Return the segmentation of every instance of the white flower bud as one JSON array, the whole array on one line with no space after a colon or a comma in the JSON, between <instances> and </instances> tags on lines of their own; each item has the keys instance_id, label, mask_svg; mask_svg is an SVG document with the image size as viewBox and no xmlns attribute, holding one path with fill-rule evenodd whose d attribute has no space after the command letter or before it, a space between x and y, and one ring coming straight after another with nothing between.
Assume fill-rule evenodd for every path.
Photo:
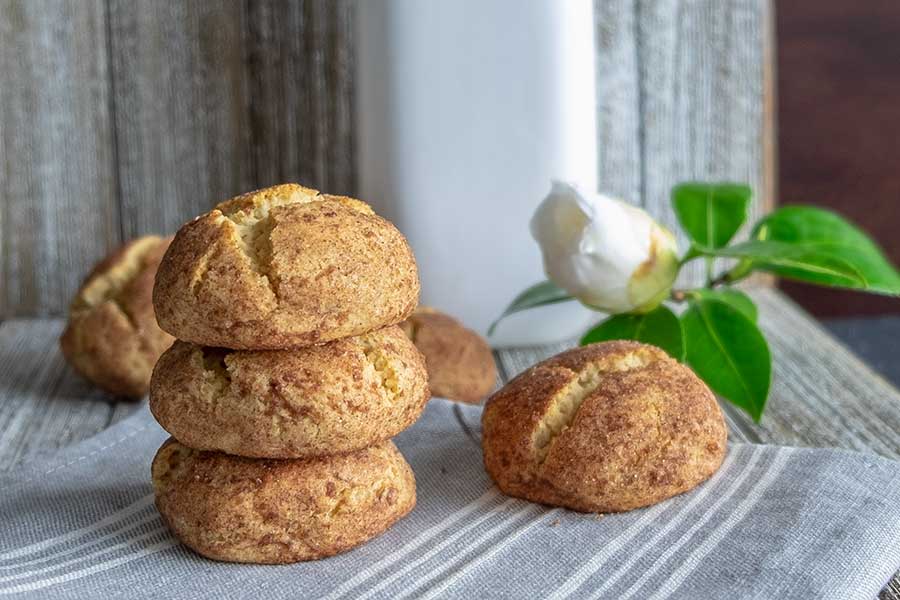
<instances>
[{"instance_id":1,"label":"white flower bud","mask_svg":"<svg viewBox=\"0 0 900 600\"><path fill-rule=\"evenodd\" d=\"M568 183L554 182L550 193L537 209L531 221L531 233L542 249L545 270L549 279L585 304L609 313L640 312L652 310L666 298L678 272L677 243L672 233L655 222L645 211L618 200L596 193L586 194Z\"/></svg>"}]
</instances>

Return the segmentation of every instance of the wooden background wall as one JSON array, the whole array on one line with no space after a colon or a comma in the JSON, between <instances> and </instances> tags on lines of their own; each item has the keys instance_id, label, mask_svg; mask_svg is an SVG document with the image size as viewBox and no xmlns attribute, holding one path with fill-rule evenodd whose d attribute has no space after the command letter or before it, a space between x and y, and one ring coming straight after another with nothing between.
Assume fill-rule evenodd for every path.
<instances>
[{"instance_id":1,"label":"wooden background wall","mask_svg":"<svg viewBox=\"0 0 900 600\"><path fill-rule=\"evenodd\" d=\"M114 0L0 0L0 156L4 165L0 182L0 262L3 274L0 316L62 314L85 271L111 248L138 233L174 231L181 223L234 193L282 181L298 181L336 193L354 193L353 80L352 0L212 0L181 2ZM773 199L770 0L596 0L601 188L643 204L669 224L668 189L685 178L734 179L751 182L759 192L755 212L764 211Z\"/></svg>"},{"instance_id":2,"label":"wooden background wall","mask_svg":"<svg viewBox=\"0 0 900 600\"><path fill-rule=\"evenodd\" d=\"M895 0L870 0L858 3L841 0L795 0L777 3L779 118L781 124L779 185L784 202L815 203L843 213L872 234L895 264L900 264L900 178L897 173L900 160L900 3ZM783 282L782 289L817 315L825 317L892 313L900 316L899 299Z\"/></svg>"}]
</instances>

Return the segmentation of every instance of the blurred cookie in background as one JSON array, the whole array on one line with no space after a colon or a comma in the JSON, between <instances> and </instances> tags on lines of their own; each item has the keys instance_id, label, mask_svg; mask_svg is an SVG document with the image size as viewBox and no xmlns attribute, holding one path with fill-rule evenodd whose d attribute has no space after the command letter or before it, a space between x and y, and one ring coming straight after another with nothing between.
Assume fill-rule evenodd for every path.
<instances>
[{"instance_id":1,"label":"blurred cookie in background","mask_svg":"<svg viewBox=\"0 0 900 600\"><path fill-rule=\"evenodd\" d=\"M420 306L401 326L425 358L429 379L429 384L432 395L470 403L480 403L494 388L497 381L497 372L491 348L483 337L464 326L454 318L433 308Z\"/></svg>"},{"instance_id":2,"label":"blurred cookie in background","mask_svg":"<svg viewBox=\"0 0 900 600\"><path fill-rule=\"evenodd\" d=\"M94 267L71 302L68 324L60 339L61 350L68 363L85 378L106 391L120 396L139 397L147 392L153 368L158 358L173 342L174 338L160 329L157 323L152 303L152 291L157 268L171 240L157 236L143 236L126 243Z\"/></svg>"}]
</instances>

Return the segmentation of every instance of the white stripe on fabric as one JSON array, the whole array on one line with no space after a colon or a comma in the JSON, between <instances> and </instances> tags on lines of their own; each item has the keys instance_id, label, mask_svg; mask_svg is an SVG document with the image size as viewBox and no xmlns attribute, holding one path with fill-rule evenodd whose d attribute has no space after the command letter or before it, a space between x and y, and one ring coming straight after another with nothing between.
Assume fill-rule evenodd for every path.
<instances>
[{"instance_id":1,"label":"white stripe on fabric","mask_svg":"<svg viewBox=\"0 0 900 600\"><path fill-rule=\"evenodd\" d=\"M9 560L33 554L52 546L89 534L119 522L152 505L154 500L154 494L149 494L124 508L90 525L38 542L0 554L0 560Z\"/></svg>"},{"instance_id":2,"label":"white stripe on fabric","mask_svg":"<svg viewBox=\"0 0 900 600\"><path fill-rule=\"evenodd\" d=\"M680 565L649 599L667 597L682 584L685 579L696 569L702 559L718 545L729 531L744 518L760 499L764 491L770 487L785 466L789 455L793 452L794 448L788 448L780 452L765 474L756 484L749 493L739 504L734 511L729 512L725 520L716 527L707 537Z\"/></svg>"},{"instance_id":3,"label":"white stripe on fabric","mask_svg":"<svg viewBox=\"0 0 900 600\"><path fill-rule=\"evenodd\" d=\"M96 573L102 572L178 545L177 541L173 539L168 539L149 546L138 552L72 572L33 582L19 584L11 587L0 589L0 595L5 595L38 590L54 585L79 579Z\"/></svg>"},{"instance_id":4,"label":"white stripe on fabric","mask_svg":"<svg viewBox=\"0 0 900 600\"><path fill-rule=\"evenodd\" d=\"M631 598L639 588L671 558L683 546L692 540L697 531L716 516L719 511L723 509L739 487L736 480L730 489L720 498L694 523L682 534L675 543L667 547L653 563L650 567L644 570L619 599ZM777 465L778 467L774 472L780 472L782 465L778 465L777 455L767 469L767 474L760 479L754 482L748 494L752 494L754 489L758 489L762 481L764 481ZM750 472L749 468L746 473Z\"/></svg>"},{"instance_id":5,"label":"white stripe on fabric","mask_svg":"<svg viewBox=\"0 0 900 600\"><path fill-rule=\"evenodd\" d=\"M752 472L763 452L763 446L755 446L747 463L743 466L739 476L736 476L723 493L708 507L704 509L703 515L688 528L679 538L678 542L668 547L664 554L670 554L679 548L691 538L694 532L714 516L717 511L737 492ZM636 552L623 566L618 568L604 584L589 596L593 599L599 598L602 593L616 582L624 575L630 572L630 568L636 561L645 556L647 552L655 547L656 543L662 536L657 535L644 543L640 551ZM647 571L644 571L640 579L646 577ZM674 522L673 526L666 528L670 530L679 522Z\"/></svg>"},{"instance_id":6,"label":"white stripe on fabric","mask_svg":"<svg viewBox=\"0 0 900 600\"><path fill-rule=\"evenodd\" d=\"M68 548L53 553L48 555L7 565L0 565L0 571L16 569L28 567L58 559L78 551L84 550L99 543L116 537L153 522L162 522L159 514L154 510L153 512L132 523L114 530L97 538L85 541ZM126 539L131 537L129 534Z\"/></svg>"},{"instance_id":7,"label":"white stripe on fabric","mask_svg":"<svg viewBox=\"0 0 900 600\"><path fill-rule=\"evenodd\" d=\"M601 568L612 556L623 548L628 542L642 531L662 513L670 509L670 503L661 503L644 510L644 514L630 526L614 538L605 544L603 550L595 555L583 565L548 598L548 600L559 600L566 597L579 588ZM696 492L690 502L680 507L674 516L677 517L681 512L690 510L716 487L720 484L721 479L715 476ZM737 455L735 451L729 451L718 472L725 474ZM678 522L673 518L670 523Z\"/></svg>"},{"instance_id":8,"label":"white stripe on fabric","mask_svg":"<svg viewBox=\"0 0 900 600\"><path fill-rule=\"evenodd\" d=\"M150 531L134 538L101 549L95 552L77 557L55 564L33 570L0 577L0 583L25 579L41 574L55 571L67 566L80 563L109 553L119 549L132 547L138 543L147 539L158 535L167 531L166 527L158 527Z\"/></svg>"},{"instance_id":9,"label":"white stripe on fabric","mask_svg":"<svg viewBox=\"0 0 900 600\"><path fill-rule=\"evenodd\" d=\"M513 504L521 503L526 505L503 518L500 523L492 527L489 531L499 529L523 514L534 510L537 505L526 503L516 499L508 499L497 507L475 519L416 559L406 564L400 569L392 573L362 594L354 597L358 600L362 600L369 597L399 577L436 555L442 550L495 514L499 513ZM460 551L465 551L471 548L473 544L469 544Z\"/></svg>"},{"instance_id":10,"label":"white stripe on fabric","mask_svg":"<svg viewBox=\"0 0 900 600\"><path fill-rule=\"evenodd\" d=\"M680 525L685 523L684 519L674 518L661 529L648 539L643 541L639 549L633 552L625 563L616 567L608 576L600 587L591 591L589 598L597 598L631 570L635 563L644 557L658 546L658 542ZM750 475L762 455L762 446L756 446L751 449L749 458L735 477L718 498L709 506L704 509L703 515L698 522L703 522L715 512L717 507L721 505L741 487ZM685 509L684 514L703 506L702 502L712 491L711 486L709 490L705 489L701 490ZM676 517L680 517L683 511L679 511ZM691 530L697 522L686 530Z\"/></svg>"},{"instance_id":11,"label":"white stripe on fabric","mask_svg":"<svg viewBox=\"0 0 900 600\"><path fill-rule=\"evenodd\" d=\"M424 531L404 546L402 550L376 562L360 572L355 576L336 588L322 600L334 600L387 567L392 565L436 536L473 512L501 496L496 488L492 487L480 497Z\"/></svg>"},{"instance_id":12,"label":"white stripe on fabric","mask_svg":"<svg viewBox=\"0 0 900 600\"><path fill-rule=\"evenodd\" d=\"M494 546L487 552L474 558L466 563L464 567L445 580L442 584L418 599L423 600L430 600L437 597L465 576L472 568L493 558L496 554L510 546L520 537L537 525L543 523L548 516L560 513L563 509L553 509L520 529L515 533ZM423 581L430 581L450 568L453 563L449 563Z\"/></svg>"}]
</instances>

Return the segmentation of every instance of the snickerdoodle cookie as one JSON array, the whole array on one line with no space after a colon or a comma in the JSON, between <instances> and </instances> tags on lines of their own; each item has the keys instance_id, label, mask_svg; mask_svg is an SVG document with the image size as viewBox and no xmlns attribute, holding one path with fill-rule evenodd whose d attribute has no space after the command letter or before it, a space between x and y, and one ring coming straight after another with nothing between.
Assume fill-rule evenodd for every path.
<instances>
[{"instance_id":1,"label":"snickerdoodle cookie","mask_svg":"<svg viewBox=\"0 0 900 600\"><path fill-rule=\"evenodd\" d=\"M251 457L294 458L348 452L388 439L411 425L417 419L429 397L427 375L422 356L396 325L390 327L320 345L286 350L258 351L235 351L207 348L179 341L161 357L152 377L150 407L162 427L188 447Z\"/></svg>"},{"instance_id":2,"label":"snickerdoodle cookie","mask_svg":"<svg viewBox=\"0 0 900 600\"><path fill-rule=\"evenodd\" d=\"M536 365L518 376L488 400L482 417L485 468L504 493L540 503L562 506L585 512L617 512L647 506L691 489L715 473L725 456L727 432L717 401L708 388L692 371L655 347L634 342L619 341L595 344L567 351Z\"/></svg>"},{"instance_id":3,"label":"snickerdoodle cookie","mask_svg":"<svg viewBox=\"0 0 900 600\"><path fill-rule=\"evenodd\" d=\"M60 339L62 353L75 370L99 387L111 393L125 396L140 397L147 391L153 366L162 352L172 344L173 338L158 327L151 300L154 278L159 264L170 240L153 235L135 239L121 247L97 265L85 280L71 303L68 323Z\"/></svg>"},{"instance_id":4,"label":"snickerdoodle cookie","mask_svg":"<svg viewBox=\"0 0 900 600\"><path fill-rule=\"evenodd\" d=\"M151 467L157 507L174 534L191 549L211 559L234 562L265 563L286 563L324 558L350 549L382 533L411 510L415 504L415 480L411 469L392 442L387 441L353 453L308 459L284 460L253 459L191 449L170 439L158 451Z\"/></svg>"},{"instance_id":5,"label":"snickerdoodle cookie","mask_svg":"<svg viewBox=\"0 0 900 600\"><path fill-rule=\"evenodd\" d=\"M160 327L180 339L203 345L243 349L276 349L309 345L358 334L402 321L413 311L418 301L419 283L415 260L406 239L391 223L373 213L367 204L351 198L327 195L295 184L285 184L245 194L225 202L180 228L160 267L153 296Z\"/></svg>"},{"instance_id":6,"label":"snickerdoodle cookie","mask_svg":"<svg viewBox=\"0 0 900 600\"><path fill-rule=\"evenodd\" d=\"M497 379L496 367L491 349L483 338L475 332L466 328L453 317L429 307L419 307L401 326L425 357L431 392L436 396L472 403L478 403L487 396L495 386Z\"/></svg>"}]
</instances>

